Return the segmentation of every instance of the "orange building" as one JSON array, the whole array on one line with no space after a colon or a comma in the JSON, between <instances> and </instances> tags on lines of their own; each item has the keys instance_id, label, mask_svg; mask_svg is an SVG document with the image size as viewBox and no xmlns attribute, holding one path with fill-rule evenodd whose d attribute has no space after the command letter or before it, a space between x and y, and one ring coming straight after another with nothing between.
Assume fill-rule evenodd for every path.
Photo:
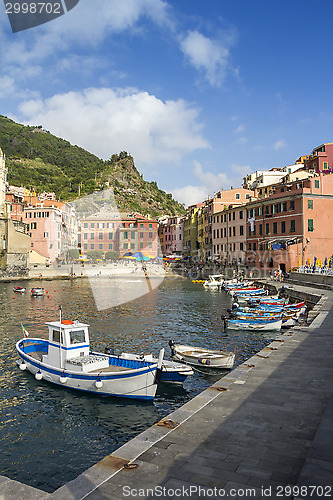
<instances>
[{"instance_id":1,"label":"orange building","mask_svg":"<svg viewBox=\"0 0 333 500\"><path fill-rule=\"evenodd\" d=\"M263 268L279 268L286 271L315 260L323 262L333 256L333 174L319 173L315 177L276 186L274 191L269 197L247 204L247 221L246 264L252 267Z\"/></svg>"}]
</instances>

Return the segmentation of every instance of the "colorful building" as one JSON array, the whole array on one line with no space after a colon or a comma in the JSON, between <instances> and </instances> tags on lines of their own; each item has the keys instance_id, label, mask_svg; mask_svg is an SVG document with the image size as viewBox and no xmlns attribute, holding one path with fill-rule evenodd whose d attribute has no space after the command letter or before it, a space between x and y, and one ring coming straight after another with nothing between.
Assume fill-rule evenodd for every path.
<instances>
[{"instance_id":1,"label":"colorful building","mask_svg":"<svg viewBox=\"0 0 333 500\"><path fill-rule=\"evenodd\" d=\"M80 219L79 232L79 244L83 253L92 250L99 250L104 254L109 251L118 252L120 257L129 252L134 253L139 251L145 254L151 255L155 257L159 256L160 250L160 246L158 236L158 224L157 220L148 219L137 213L128 214L128 213L99 213Z\"/></svg>"},{"instance_id":2,"label":"colorful building","mask_svg":"<svg viewBox=\"0 0 333 500\"><path fill-rule=\"evenodd\" d=\"M316 172L329 172L333 171L333 143L325 143L320 146L316 147L309 156L304 162L304 167L308 170L312 170Z\"/></svg>"},{"instance_id":3,"label":"colorful building","mask_svg":"<svg viewBox=\"0 0 333 500\"><path fill-rule=\"evenodd\" d=\"M311 178L277 186L272 194L267 198L249 203L247 207L247 235L246 264L252 267L267 269L278 268L287 271L307 262L313 263L314 259L324 262L333 255L333 233L330 229L333 224L333 174L327 175L321 173Z\"/></svg>"}]
</instances>

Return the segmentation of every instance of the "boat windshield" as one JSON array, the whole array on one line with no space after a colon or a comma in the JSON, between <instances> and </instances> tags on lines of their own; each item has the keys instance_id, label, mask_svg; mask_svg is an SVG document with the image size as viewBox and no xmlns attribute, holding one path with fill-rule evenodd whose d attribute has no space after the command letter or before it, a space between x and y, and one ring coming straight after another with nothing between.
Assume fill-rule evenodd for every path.
<instances>
[{"instance_id":1,"label":"boat windshield","mask_svg":"<svg viewBox=\"0 0 333 500\"><path fill-rule=\"evenodd\" d=\"M85 341L85 334L84 330L78 330L74 331L71 331L70 334L70 344L84 343Z\"/></svg>"}]
</instances>

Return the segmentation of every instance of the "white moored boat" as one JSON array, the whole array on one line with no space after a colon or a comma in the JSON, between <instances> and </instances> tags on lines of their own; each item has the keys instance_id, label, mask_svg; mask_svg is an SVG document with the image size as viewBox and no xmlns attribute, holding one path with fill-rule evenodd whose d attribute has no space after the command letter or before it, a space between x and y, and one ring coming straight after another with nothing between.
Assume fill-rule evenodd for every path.
<instances>
[{"instance_id":1,"label":"white moored boat","mask_svg":"<svg viewBox=\"0 0 333 500\"><path fill-rule=\"evenodd\" d=\"M175 362L163 359L162 366L161 382L178 382L182 383L189 375L193 375L193 371L190 367L185 364ZM122 353L121 357L128 359L139 360L143 360L147 362L153 363L157 363L159 361L151 354L142 354Z\"/></svg>"},{"instance_id":2,"label":"white moored boat","mask_svg":"<svg viewBox=\"0 0 333 500\"><path fill-rule=\"evenodd\" d=\"M233 367L235 357L235 353L233 352L205 349L186 345L176 344L172 341L169 341L172 355L174 358L182 362L187 363L193 366L197 366L209 368L230 369Z\"/></svg>"},{"instance_id":3,"label":"white moored boat","mask_svg":"<svg viewBox=\"0 0 333 500\"><path fill-rule=\"evenodd\" d=\"M203 285L205 288L214 289L218 289L222 288L224 281L224 276L219 274L217 275L210 275L208 279L204 281Z\"/></svg>"},{"instance_id":4,"label":"white moored boat","mask_svg":"<svg viewBox=\"0 0 333 500\"><path fill-rule=\"evenodd\" d=\"M102 395L150 400L154 398L160 378L164 349L161 350L157 363L149 363L143 360L131 360L119 356L107 355L90 351L89 335L88 330L89 325L75 321L61 321L61 316L59 321L46 323L49 333L48 341L38 338L24 338L17 342L16 348L20 357L19 366L21 370L27 369L33 374L37 380L44 380L61 386Z\"/></svg>"}]
</instances>

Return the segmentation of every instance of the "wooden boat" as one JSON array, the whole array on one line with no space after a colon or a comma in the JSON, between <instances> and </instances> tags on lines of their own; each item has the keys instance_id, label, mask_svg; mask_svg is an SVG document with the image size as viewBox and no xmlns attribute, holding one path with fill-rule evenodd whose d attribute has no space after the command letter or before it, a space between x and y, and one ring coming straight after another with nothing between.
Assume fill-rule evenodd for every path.
<instances>
[{"instance_id":1,"label":"wooden boat","mask_svg":"<svg viewBox=\"0 0 333 500\"><path fill-rule=\"evenodd\" d=\"M171 382L180 383L184 382L189 375L193 375L193 371L190 367L185 364L175 362L163 359L162 366L161 382ZM122 358L128 359L139 360L143 360L149 363L157 363L158 359L151 354L141 355L123 352L121 355Z\"/></svg>"},{"instance_id":2,"label":"wooden boat","mask_svg":"<svg viewBox=\"0 0 333 500\"><path fill-rule=\"evenodd\" d=\"M30 290L31 296L43 296L44 294L44 288L39 287L35 287Z\"/></svg>"},{"instance_id":3,"label":"wooden boat","mask_svg":"<svg viewBox=\"0 0 333 500\"><path fill-rule=\"evenodd\" d=\"M14 287L13 288L14 293L24 293L26 290L26 288L18 286Z\"/></svg>"},{"instance_id":4,"label":"wooden boat","mask_svg":"<svg viewBox=\"0 0 333 500\"><path fill-rule=\"evenodd\" d=\"M195 366L218 369L230 369L233 367L235 356L234 352L207 349L185 345L176 344L172 341L169 341L172 356L179 361Z\"/></svg>"},{"instance_id":5,"label":"wooden boat","mask_svg":"<svg viewBox=\"0 0 333 500\"><path fill-rule=\"evenodd\" d=\"M157 385L160 379L164 349L161 350L157 363L149 363L143 360L134 360L90 351L90 346L88 329L89 325L75 321L61 321L61 314L59 321L46 323L48 330L48 340L37 338L24 338L17 342L16 348L20 358L18 363L21 370L28 370L35 375L36 380L43 380L65 387L106 396L113 396L148 400L152 400L156 393Z\"/></svg>"},{"instance_id":6,"label":"wooden boat","mask_svg":"<svg viewBox=\"0 0 333 500\"><path fill-rule=\"evenodd\" d=\"M256 320L256 321L248 319L231 319L225 320L227 324L227 329L237 330L241 330L264 331L262 330L269 331L280 331L282 326L282 318L278 319L272 318L272 320Z\"/></svg>"}]
</instances>

